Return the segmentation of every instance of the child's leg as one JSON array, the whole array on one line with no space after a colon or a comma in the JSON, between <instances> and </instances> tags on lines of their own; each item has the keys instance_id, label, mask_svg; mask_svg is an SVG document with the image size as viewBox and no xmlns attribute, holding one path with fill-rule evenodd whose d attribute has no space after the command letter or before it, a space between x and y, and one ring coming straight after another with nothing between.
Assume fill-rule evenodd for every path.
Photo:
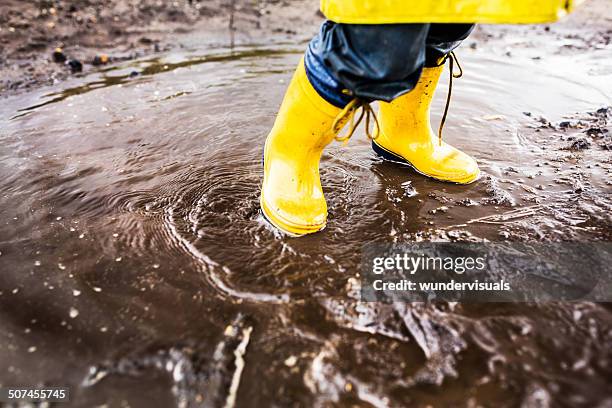
<instances>
[{"instance_id":1,"label":"child's leg","mask_svg":"<svg viewBox=\"0 0 612 408\"><path fill-rule=\"evenodd\" d=\"M470 34L474 26L470 24L408 24L356 25L338 24L327 20L322 26L318 34L310 43L305 57L306 69L309 78L315 88L328 102L343 108L354 96L366 100L380 100L388 102L408 92L416 86L424 66L431 67L437 65ZM351 92L350 96L341 92L345 89Z\"/></svg>"},{"instance_id":2,"label":"child's leg","mask_svg":"<svg viewBox=\"0 0 612 408\"><path fill-rule=\"evenodd\" d=\"M396 97L409 91L416 85L425 61L425 48L429 24L347 25L327 21L322 26L319 33L310 43L305 57L306 69L309 78L322 97L334 105L342 107L355 97L370 101L375 100L390 101ZM350 95L341 93L345 89L349 91Z\"/></svg>"},{"instance_id":3,"label":"child's leg","mask_svg":"<svg viewBox=\"0 0 612 408\"><path fill-rule=\"evenodd\" d=\"M426 40L426 66L431 67L438 66L445 59L448 54L460 45L462 41L468 37L475 27L473 24L431 24L428 33Z\"/></svg>"}]
</instances>

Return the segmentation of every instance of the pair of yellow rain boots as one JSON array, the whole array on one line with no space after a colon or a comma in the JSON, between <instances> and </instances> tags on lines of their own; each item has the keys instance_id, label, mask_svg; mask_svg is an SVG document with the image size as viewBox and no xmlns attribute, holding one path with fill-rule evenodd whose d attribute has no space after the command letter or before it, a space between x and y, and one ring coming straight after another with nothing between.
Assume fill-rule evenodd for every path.
<instances>
[{"instance_id":1,"label":"pair of yellow rain boots","mask_svg":"<svg viewBox=\"0 0 612 408\"><path fill-rule=\"evenodd\" d=\"M266 218L276 227L289 235L298 236L316 232L326 227L327 207L321 185L319 171L319 161L324 148L338 135L337 117L344 114L342 110L324 100L309 82L302 59L292 79L274 125L266 141L264 151L264 178L260 200L261 208ZM381 102L378 117L378 131L373 140L373 148L383 158L409 165L422 174L442 181L467 184L476 180L480 174L476 161L468 155L443 142L439 143L431 128L430 117L430 106L443 66L433 68L425 68L417 85L413 90L389 103Z\"/></svg>"}]
</instances>

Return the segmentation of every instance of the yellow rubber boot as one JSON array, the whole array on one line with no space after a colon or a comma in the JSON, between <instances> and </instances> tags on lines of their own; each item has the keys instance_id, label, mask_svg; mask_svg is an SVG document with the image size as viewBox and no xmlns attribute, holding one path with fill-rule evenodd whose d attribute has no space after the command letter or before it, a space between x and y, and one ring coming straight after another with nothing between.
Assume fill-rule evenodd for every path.
<instances>
[{"instance_id":1,"label":"yellow rubber boot","mask_svg":"<svg viewBox=\"0 0 612 408\"><path fill-rule=\"evenodd\" d=\"M475 160L470 156L445 143L439 144L438 136L432 130L430 120L430 106L440 75L444 68L443 66L424 69L420 79L415 88L410 92L397 98L390 103L380 102L380 109L379 118L380 131L373 143L374 150L385 159L410 165L419 173L442 181L465 184L475 181L479 175L479 169Z\"/></svg>"},{"instance_id":2,"label":"yellow rubber boot","mask_svg":"<svg viewBox=\"0 0 612 408\"><path fill-rule=\"evenodd\" d=\"M261 208L265 216L274 226L291 235L298 236L316 232L325 227L327 216L327 206L321 186L319 171L319 162L323 149L335 138L331 128L334 120L341 110L324 100L312 86L307 78L303 60L302 59L290 83L274 125L267 138L264 150L264 178L260 200Z\"/></svg>"}]
</instances>

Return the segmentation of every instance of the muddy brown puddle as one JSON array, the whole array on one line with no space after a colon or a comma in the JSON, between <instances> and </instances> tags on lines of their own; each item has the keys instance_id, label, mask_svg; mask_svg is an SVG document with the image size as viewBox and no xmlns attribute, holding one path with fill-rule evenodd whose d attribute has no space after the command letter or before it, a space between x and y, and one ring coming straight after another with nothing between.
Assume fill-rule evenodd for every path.
<instances>
[{"instance_id":1,"label":"muddy brown puddle","mask_svg":"<svg viewBox=\"0 0 612 408\"><path fill-rule=\"evenodd\" d=\"M39 91L4 99L1 104L0 149L0 385L70 385L72 406L352 406L608 406L612 401L612 314L608 305L580 302L561 304L360 304L355 286L363 243L423 240L610 240L610 154L602 146L611 113L612 72L590 69L598 66L597 56L579 61L558 55L549 64L527 58L505 58L465 47L459 54L466 74L455 85L445 139L478 158L484 176L471 186L443 185L375 157L362 130L345 146L336 143L324 152L322 178L331 216L324 232L297 240L275 233L259 215L258 201L263 143L303 46L278 46L176 52L87 75ZM439 121L447 80L439 88L434 118ZM573 145L586 137L589 147Z\"/></svg>"}]
</instances>

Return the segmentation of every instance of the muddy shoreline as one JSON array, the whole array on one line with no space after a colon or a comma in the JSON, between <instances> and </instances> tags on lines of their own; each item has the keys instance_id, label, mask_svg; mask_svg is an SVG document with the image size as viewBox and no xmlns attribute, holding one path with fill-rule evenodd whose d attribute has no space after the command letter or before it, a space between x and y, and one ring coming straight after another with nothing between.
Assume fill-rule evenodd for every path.
<instances>
[{"instance_id":1,"label":"muddy shoreline","mask_svg":"<svg viewBox=\"0 0 612 408\"><path fill-rule=\"evenodd\" d=\"M5 0L0 9L0 95L6 96L53 84L73 76L102 69L117 63L170 50L181 46L181 40L187 36L196 35L198 41L208 44L227 44L231 42L257 42L259 38L281 37L288 41L308 35L321 19L315 3L305 1L260 0L255 2L243 0L182 0L173 2L120 0L101 2L94 0L79 1L39 0L29 2ZM69 64L72 59L82 63L82 70L74 71ZM53 52L59 46L65 56L54 59ZM108 56L108 63L101 64L95 58Z\"/></svg>"},{"instance_id":2,"label":"muddy shoreline","mask_svg":"<svg viewBox=\"0 0 612 408\"><path fill-rule=\"evenodd\" d=\"M266 41L302 42L309 39L323 19L315 3L307 0L259 0L255 2L243 0L184 0L172 2L117 0L101 3L94 0L75 2L56 0L38 0L31 2L5 0L0 13L0 95L5 96L56 83L81 72L90 72L101 69L100 56L106 65L150 55L184 46L185 39L209 44L248 43ZM551 51L550 43L556 43L556 53L579 53L586 50L604 48L610 44L612 36L611 22L605 0L592 0L564 22L551 25L529 26L480 26L466 43L471 44L492 42L508 36L523 36L527 34L536 41L520 42L509 49L499 50L511 57L515 49L532 49L537 54ZM83 71L71 69L70 60L81 62ZM53 51L60 47L64 56L54 61ZM533 55L536 60L543 55Z\"/></svg>"}]
</instances>

